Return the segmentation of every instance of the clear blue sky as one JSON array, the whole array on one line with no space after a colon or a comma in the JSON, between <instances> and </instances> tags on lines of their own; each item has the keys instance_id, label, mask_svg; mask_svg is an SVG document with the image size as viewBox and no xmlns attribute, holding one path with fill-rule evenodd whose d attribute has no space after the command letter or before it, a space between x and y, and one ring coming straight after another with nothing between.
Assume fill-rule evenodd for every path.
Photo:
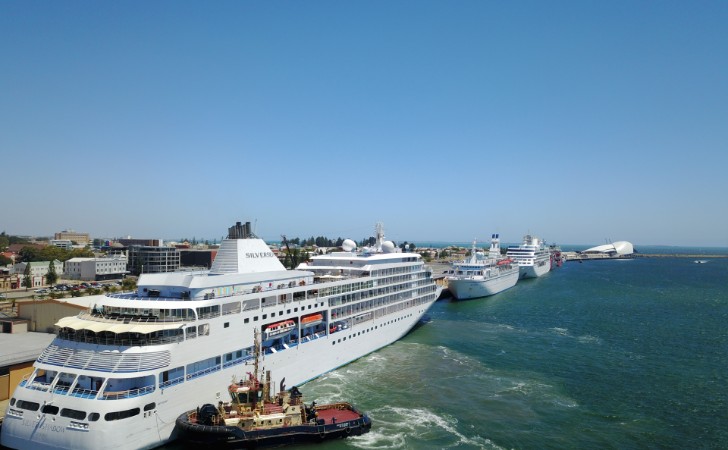
<instances>
[{"instance_id":1,"label":"clear blue sky","mask_svg":"<svg viewBox=\"0 0 728 450\"><path fill-rule=\"evenodd\" d=\"M0 229L12 234L48 235L69 228L99 237L220 238L235 220L256 222L256 232L264 238L323 236L359 239L372 235L375 222L383 221L388 238L401 242L484 240L497 231L505 242L518 242L527 231L559 244L601 244L606 239L632 241L636 246L654 244L728 246L728 1L414 1L199 1L5 1L0 3L0 162L3 184Z\"/></svg>"}]
</instances>

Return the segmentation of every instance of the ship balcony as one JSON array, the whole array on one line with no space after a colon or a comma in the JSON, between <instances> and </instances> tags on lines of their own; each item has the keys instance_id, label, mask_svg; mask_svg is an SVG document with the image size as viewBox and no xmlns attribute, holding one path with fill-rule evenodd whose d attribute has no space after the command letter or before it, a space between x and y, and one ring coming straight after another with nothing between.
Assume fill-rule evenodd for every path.
<instances>
[{"instance_id":1,"label":"ship balcony","mask_svg":"<svg viewBox=\"0 0 728 450\"><path fill-rule=\"evenodd\" d=\"M101 400L117 400L138 397L152 393L155 389L155 375L149 375L147 376L128 378L109 378L103 390L98 397Z\"/></svg>"}]
</instances>

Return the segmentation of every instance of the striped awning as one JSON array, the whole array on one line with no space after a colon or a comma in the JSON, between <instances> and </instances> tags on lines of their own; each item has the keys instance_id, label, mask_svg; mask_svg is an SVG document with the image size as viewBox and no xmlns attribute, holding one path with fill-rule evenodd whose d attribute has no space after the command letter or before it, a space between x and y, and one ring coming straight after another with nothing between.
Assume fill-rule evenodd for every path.
<instances>
[{"instance_id":1,"label":"striped awning","mask_svg":"<svg viewBox=\"0 0 728 450\"><path fill-rule=\"evenodd\" d=\"M62 328L70 328L76 330L88 330L97 333L106 331L118 334L123 333L136 333L147 334L159 331L173 329L180 329L185 324L177 323L161 323L157 322L143 323L127 323L101 322L81 319L77 317L66 317L58 321L55 325Z\"/></svg>"}]
</instances>

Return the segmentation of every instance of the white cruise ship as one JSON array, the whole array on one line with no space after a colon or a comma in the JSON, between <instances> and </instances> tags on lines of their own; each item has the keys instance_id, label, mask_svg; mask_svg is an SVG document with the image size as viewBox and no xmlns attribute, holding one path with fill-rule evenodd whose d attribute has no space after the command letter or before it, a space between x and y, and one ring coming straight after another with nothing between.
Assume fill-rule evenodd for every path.
<instances>
[{"instance_id":1,"label":"white cruise ship","mask_svg":"<svg viewBox=\"0 0 728 450\"><path fill-rule=\"evenodd\" d=\"M57 336L37 359L32 374L15 389L6 412L0 442L7 447L21 449L101 449L138 449L158 447L176 437L175 419L182 413L205 403L217 403L225 394L230 381L252 370L245 364L252 358L254 329L262 332L264 353L261 365L288 386L298 385L392 343L411 330L437 298L437 287L419 254L398 252L392 243L384 241L382 227L378 223L376 246L358 251L351 240L345 241L345 251L319 256L293 270L286 270L264 241L252 235L249 224L237 223L223 242L211 269L206 272L143 274L135 292L107 295L87 312L57 322Z\"/></svg>"},{"instance_id":2,"label":"white cruise ship","mask_svg":"<svg viewBox=\"0 0 728 450\"><path fill-rule=\"evenodd\" d=\"M516 284L519 278L519 268L508 258L503 258L500 252L500 242L497 234L493 234L489 251L487 255L478 251L474 240L470 258L452 264L452 274L447 277L449 291L458 300L490 296L512 287Z\"/></svg>"},{"instance_id":3,"label":"white cruise ship","mask_svg":"<svg viewBox=\"0 0 728 450\"><path fill-rule=\"evenodd\" d=\"M552 265L550 248L546 247L543 241L536 237L529 235L524 236L522 244L518 246L509 246L505 255L514 260L519 265L520 278L534 278L542 276L550 271Z\"/></svg>"}]
</instances>

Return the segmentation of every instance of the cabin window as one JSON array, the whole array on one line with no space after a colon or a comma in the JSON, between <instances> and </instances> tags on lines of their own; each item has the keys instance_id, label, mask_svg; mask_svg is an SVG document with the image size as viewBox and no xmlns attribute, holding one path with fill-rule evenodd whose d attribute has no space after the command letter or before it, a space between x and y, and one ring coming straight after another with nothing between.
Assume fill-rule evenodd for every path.
<instances>
[{"instance_id":1,"label":"cabin window","mask_svg":"<svg viewBox=\"0 0 728 450\"><path fill-rule=\"evenodd\" d=\"M267 319L267 314L263 314L262 319L263 317L263 320Z\"/></svg>"},{"instance_id":2,"label":"cabin window","mask_svg":"<svg viewBox=\"0 0 728 450\"><path fill-rule=\"evenodd\" d=\"M186 327L186 338L188 339L192 339L197 337L197 328L196 326Z\"/></svg>"},{"instance_id":3,"label":"cabin window","mask_svg":"<svg viewBox=\"0 0 728 450\"><path fill-rule=\"evenodd\" d=\"M84 420L86 417L86 412L68 408L62 408L60 414L63 417L67 417L73 419L80 420Z\"/></svg>"},{"instance_id":4,"label":"cabin window","mask_svg":"<svg viewBox=\"0 0 728 450\"><path fill-rule=\"evenodd\" d=\"M155 401L144 406L144 409L142 410L146 411L144 412L152 410L156 408L156 404Z\"/></svg>"},{"instance_id":5,"label":"cabin window","mask_svg":"<svg viewBox=\"0 0 728 450\"><path fill-rule=\"evenodd\" d=\"M92 422L97 421L99 420L100 416L100 414L95 412L94 413L90 413L88 417L88 420Z\"/></svg>"},{"instance_id":6,"label":"cabin window","mask_svg":"<svg viewBox=\"0 0 728 450\"><path fill-rule=\"evenodd\" d=\"M159 387L164 388L180 383L184 381L184 367L181 366L176 368L161 372L159 375Z\"/></svg>"},{"instance_id":7,"label":"cabin window","mask_svg":"<svg viewBox=\"0 0 728 450\"><path fill-rule=\"evenodd\" d=\"M47 404L42 407L41 412L45 414L49 414L54 415L58 414L59 410L59 407L54 405Z\"/></svg>"},{"instance_id":8,"label":"cabin window","mask_svg":"<svg viewBox=\"0 0 728 450\"><path fill-rule=\"evenodd\" d=\"M18 408L27 410L32 411L36 411L40 408L40 404L39 403L21 400L18 400L16 405Z\"/></svg>"},{"instance_id":9,"label":"cabin window","mask_svg":"<svg viewBox=\"0 0 728 450\"><path fill-rule=\"evenodd\" d=\"M249 320L249 318L245 318L244 321L244 323L249 323L250 318Z\"/></svg>"},{"instance_id":10,"label":"cabin window","mask_svg":"<svg viewBox=\"0 0 728 450\"><path fill-rule=\"evenodd\" d=\"M127 410L123 411L113 412L105 414L105 421L112 421L119 420L135 416L140 413L140 408L134 408Z\"/></svg>"},{"instance_id":11,"label":"cabin window","mask_svg":"<svg viewBox=\"0 0 728 450\"><path fill-rule=\"evenodd\" d=\"M237 313L240 313L241 309L241 305L240 302L231 302L233 303L229 303L222 305L222 314L225 315Z\"/></svg>"}]
</instances>

